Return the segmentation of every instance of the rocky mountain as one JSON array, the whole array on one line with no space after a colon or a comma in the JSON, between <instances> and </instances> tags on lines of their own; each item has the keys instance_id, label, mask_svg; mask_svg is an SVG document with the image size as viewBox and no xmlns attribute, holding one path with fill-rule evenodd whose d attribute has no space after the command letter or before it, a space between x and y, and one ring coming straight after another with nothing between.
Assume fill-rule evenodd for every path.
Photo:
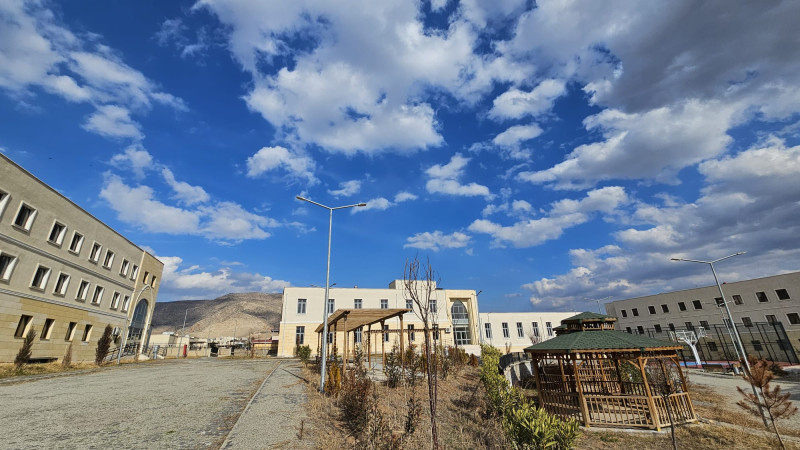
<instances>
[{"instance_id":1,"label":"rocky mountain","mask_svg":"<svg viewBox=\"0 0 800 450\"><path fill-rule=\"evenodd\" d=\"M169 331L180 332L186 314L186 333L199 337L215 337L228 336L247 337L251 335L268 338L272 335L271 330L278 329L281 316L282 294L255 293L231 293L212 300L186 300L170 302L156 303L152 321L153 334Z\"/></svg>"}]
</instances>

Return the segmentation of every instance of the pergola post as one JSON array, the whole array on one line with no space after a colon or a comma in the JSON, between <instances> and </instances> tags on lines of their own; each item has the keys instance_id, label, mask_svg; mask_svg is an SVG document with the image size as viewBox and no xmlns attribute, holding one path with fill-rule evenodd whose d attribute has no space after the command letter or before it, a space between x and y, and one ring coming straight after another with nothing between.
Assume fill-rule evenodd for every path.
<instances>
[{"instance_id":1,"label":"pergola post","mask_svg":"<svg viewBox=\"0 0 800 450\"><path fill-rule=\"evenodd\" d=\"M647 362L647 358L643 359L640 355L637 359L640 370L643 380L645 390L647 397L648 406L651 414L650 415L652 423L655 427L656 431L660 431L660 420L650 388L646 373L645 367Z\"/></svg>"},{"instance_id":2,"label":"pergola post","mask_svg":"<svg viewBox=\"0 0 800 450\"><path fill-rule=\"evenodd\" d=\"M403 366L404 362L404 342L403 338L404 330L404 326L403 315L399 315L400 327L400 357L401 367Z\"/></svg>"},{"instance_id":3,"label":"pergola post","mask_svg":"<svg viewBox=\"0 0 800 450\"><path fill-rule=\"evenodd\" d=\"M622 394L626 394L625 386L620 369L620 364L619 357L614 357L613 360L616 371L618 383L621 395Z\"/></svg>"},{"instance_id":4,"label":"pergola post","mask_svg":"<svg viewBox=\"0 0 800 450\"><path fill-rule=\"evenodd\" d=\"M320 360L324 356L322 355L321 354L321 337L324 331L323 329L322 331L318 333L318 338L317 355Z\"/></svg>"},{"instance_id":5,"label":"pergola post","mask_svg":"<svg viewBox=\"0 0 800 450\"><path fill-rule=\"evenodd\" d=\"M571 357L573 365L574 376L575 380L576 388L581 409L584 420L584 424L587 428L590 427L590 420L588 408L586 402L584 395L579 373L580 366L585 362L583 361L579 364L578 364L576 355L573 354Z\"/></svg>"},{"instance_id":6,"label":"pergola post","mask_svg":"<svg viewBox=\"0 0 800 450\"><path fill-rule=\"evenodd\" d=\"M371 372L372 369L371 356L372 352L371 341L371 324L368 325L367 336L367 345L368 363L368 367Z\"/></svg>"},{"instance_id":7,"label":"pergola post","mask_svg":"<svg viewBox=\"0 0 800 450\"><path fill-rule=\"evenodd\" d=\"M385 320L381 320L380 322L381 330L381 334L380 339L381 343L382 361L382 366L384 369L386 364L385 355L385 334L384 336L385 330L384 331L385 324Z\"/></svg>"},{"instance_id":8,"label":"pergola post","mask_svg":"<svg viewBox=\"0 0 800 450\"><path fill-rule=\"evenodd\" d=\"M544 408L544 402L542 397L542 393L540 379L540 374L538 366L538 358L532 355L532 359L531 362L535 380L538 398L539 398L539 403L540 407Z\"/></svg>"},{"instance_id":9,"label":"pergola post","mask_svg":"<svg viewBox=\"0 0 800 450\"><path fill-rule=\"evenodd\" d=\"M343 378L347 371L348 355L349 333L347 327L347 315L344 315L344 346L343 350L342 373Z\"/></svg>"}]
</instances>

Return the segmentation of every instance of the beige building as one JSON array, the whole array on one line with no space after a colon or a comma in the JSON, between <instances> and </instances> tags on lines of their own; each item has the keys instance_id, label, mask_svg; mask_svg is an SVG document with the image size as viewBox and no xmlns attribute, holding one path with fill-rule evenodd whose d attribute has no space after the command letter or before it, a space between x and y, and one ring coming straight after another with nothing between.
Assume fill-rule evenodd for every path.
<instances>
[{"instance_id":1,"label":"beige building","mask_svg":"<svg viewBox=\"0 0 800 450\"><path fill-rule=\"evenodd\" d=\"M31 358L42 360L57 360L63 357L71 342L74 361L94 361L97 342L107 324L114 328L115 347L125 340L137 348L147 336L163 269L162 263L46 184L0 153L0 362L13 361L29 329L37 330Z\"/></svg>"},{"instance_id":2,"label":"beige building","mask_svg":"<svg viewBox=\"0 0 800 450\"><path fill-rule=\"evenodd\" d=\"M509 313L479 313L481 336L481 343L493 346L506 352L522 352L525 348L537 343L555 337L554 328L560 326L562 320L578 314L578 312L513 312Z\"/></svg>"},{"instance_id":3,"label":"beige building","mask_svg":"<svg viewBox=\"0 0 800 450\"><path fill-rule=\"evenodd\" d=\"M722 289L746 350L750 355L777 361L797 362L796 353L800 353L800 271L773 276L722 284ZM731 342L728 320L723 307L718 307L722 301L718 287L712 285L703 287L610 302L606 304L607 314L618 318L617 329L631 333L649 335L656 338L668 340L670 331L704 328L707 336L699 341L698 346L703 358L717 360L736 359L735 350Z\"/></svg>"},{"instance_id":4,"label":"beige building","mask_svg":"<svg viewBox=\"0 0 800 450\"><path fill-rule=\"evenodd\" d=\"M323 321L323 308L325 289L317 287L288 287L284 289L282 317L279 333L278 356L288 357L293 356L298 345L310 345L313 355L319 354L320 337L314 331ZM434 289L432 300L433 320L437 330L434 334L438 343L447 346L457 345L472 353L478 353L479 336L478 331L479 325L476 292L472 290L456 290ZM403 280L394 280L387 289L330 288L328 313L343 309L417 309L403 291ZM403 314L404 343L419 344L424 341L421 331L424 325L413 311ZM385 323L388 334L378 334L372 338L384 336L387 352L399 338L400 318L392 318ZM355 333L353 337L356 343L366 342L366 329ZM344 333L340 332L336 337L341 352L341 345L344 341Z\"/></svg>"}]
</instances>

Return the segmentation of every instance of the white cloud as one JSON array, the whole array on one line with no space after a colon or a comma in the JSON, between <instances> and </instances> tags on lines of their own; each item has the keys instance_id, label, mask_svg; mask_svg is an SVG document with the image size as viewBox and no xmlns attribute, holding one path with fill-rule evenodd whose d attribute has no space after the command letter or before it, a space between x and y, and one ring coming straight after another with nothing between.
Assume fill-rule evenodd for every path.
<instances>
[{"instance_id":1,"label":"white cloud","mask_svg":"<svg viewBox=\"0 0 800 450\"><path fill-rule=\"evenodd\" d=\"M172 299L207 299L230 293L241 292L280 292L284 288L291 285L288 281L278 280L256 273L234 271L228 263L214 270L204 270L196 265L183 268L183 258L176 256L158 256L157 258L164 263L160 293L161 297Z\"/></svg>"},{"instance_id":2,"label":"white cloud","mask_svg":"<svg viewBox=\"0 0 800 450\"><path fill-rule=\"evenodd\" d=\"M284 169L292 178L304 179L310 184L314 184L318 181L314 175L315 164L313 160L307 156L302 155L280 146L264 147L247 159L248 177L255 177L265 173L278 169Z\"/></svg>"},{"instance_id":3,"label":"white cloud","mask_svg":"<svg viewBox=\"0 0 800 450\"><path fill-rule=\"evenodd\" d=\"M566 93L565 81L561 80L548 79L543 81L528 93L515 88L510 89L494 99L493 107L489 112L489 117L496 120L513 119L517 119L529 116L538 116L551 110L555 100Z\"/></svg>"},{"instance_id":4,"label":"white cloud","mask_svg":"<svg viewBox=\"0 0 800 450\"><path fill-rule=\"evenodd\" d=\"M408 238L404 248L415 248L427 250L438 251L442 249L459 248L464 248L470 244L470 237L462 232L456 232L446 235L437 230L432 233L428 232L418 233Z\"/></svg>"},{"instance_id":5,"label":"white cloud","mask_svg":"<svg viewBox=\"0 0 800 450\"><path fill-rule=\"evenodd\" d=\"M113 105L106 105L98 108L87 120L84 124L82 128L106 137L117 138L129 138L137 141L142 140L144 136L140 129L140 125L130 117L130 112L125 108Z\"/></svg>"},{"instance_id":6,"label":"white cloud","mask_svg":"<svg viewBox=\"0 0 800 450\"><path fill-rule=\"evenodd\" d=\"M117 168L129 168L139 179L144 178L145 170L153 167L154 162L150 153L140 146L133 145L126 148L123 153L116 154L111 158L110 163Z\"/></svg>"},{"instance_id":7,"label":"white cloud","mask_svg":"<svg viewBox=\"0 0 800 450\"><path fill-rule=\"evenodd\" d=\"M517 125L510 127L496 136L493 140L494 144L507 147L517 146L522 142L538 137L543 131L538 125L534 124L530 125Z\"/></svg>"},{"instance_id":8,"label":"white cloud","mask_svg":"<svg viewBox=\"0 0 800 450\"><path fill-rule=\"evenodd\" d=\"M277 221L248 212L239 205L232 202L222 202L199 206L194 209L186 209L168 205L157 199L155 192L151 187L145 186L130 187L118 175L106 174L100 195L117 213L120 220L152 233L181 234L203 236L211 240L226 242L235 242L251 239L263 239L271 236L264 228L273 228L281 226Z\"/></svg>"},{"instance_id":9,"label":"white cloud","mask_svg":"<svg viewBox=\"0 0 800 450\"><path fill-rule=\"evenodd\" d=\"M175 194L174 197L182 204L191 206L197 203L203 203L209 201L210 198L207 192L200 186L193 186L188 183L176 180L174 175L171 170L165 167L161 171L162 176L167 184L173 189Z\"/></svg>"},{"instance_id":10,"label":"white cloud","mask_svg":"<svg viewBox=\"0 0 800 450\"><path fill-rule=\"evenodd\" d=\"M398 203L408 201L415 200L419 197L411 193L404 191L402 191L395 195L395 200L394 198L395 203Z\"/></svg>"},{"instance_id":11,"label":"white cloud","mask_svg":"<svg viewBox=\"0 0 800 450\"><path fill-rule=\"evenodd\" d=\"M494 198L487 187L473 182L465 185L460 183L459 179L463 176L464 170L470 159L457 153L451 157L450 163L443 165L434 165L428 168L425 172L429 179L426 184L426 188L428 192L460 196L482 196L488 199Z\"/></svg>"},{"instance_id":12,"label":"white cloud","mask_svg":"<svg viewBox=\"0 0 800 450\"><path fill-rule=\"evenodd\" d=\"M328 193L335 197L349 197L356 194L360 192L361 186L361 180L350 180L340 183L340 189L336 190L328 190Z\"/></svg>"},{"instance_id":13,"label":"white cloud","mask_svg":"<svg viewBox=\"0 0 800 450\"><path fill-rule=\"evenodd\" d=\"M364 212L370 210L386 210L392 207L396 206L400 203L408 201L415 200L417 196L408 192L402 191L395 195L393 202L383 197L374 198L366 202L368 204L364 207L351 208L351 214L355 214L360 212Z\"/></svg>"}]
</instances>

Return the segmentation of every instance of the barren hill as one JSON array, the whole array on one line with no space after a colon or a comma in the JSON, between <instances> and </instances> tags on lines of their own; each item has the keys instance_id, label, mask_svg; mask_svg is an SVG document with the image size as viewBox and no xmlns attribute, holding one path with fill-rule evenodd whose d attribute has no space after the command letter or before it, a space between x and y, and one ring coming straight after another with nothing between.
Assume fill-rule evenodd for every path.
<instances>
[{"instance_id":1,"label":"barren hill","mask_svg":"<svg viewBox=\"0 0 800 450\"><path fill-rule=\"evenodd\" d=\"M170 302L156 303L152 321L153 335L167 331L180 332L183 325L184 315L186 313L186 332L196 337L211 337L230 336L245 337L251 334L270 338L272 329L277 329L281 318L282 294L255 293L231 293L212 300L186 300Z\"/></svg>"}]
</instances>

